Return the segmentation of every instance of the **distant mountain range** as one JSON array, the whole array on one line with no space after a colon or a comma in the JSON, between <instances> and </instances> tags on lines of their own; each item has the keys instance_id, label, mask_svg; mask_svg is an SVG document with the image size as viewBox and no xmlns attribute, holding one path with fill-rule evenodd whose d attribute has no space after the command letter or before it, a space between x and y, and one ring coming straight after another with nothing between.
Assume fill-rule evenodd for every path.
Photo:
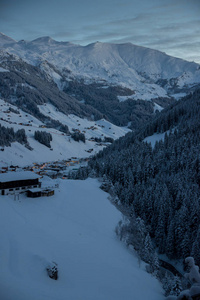
<instances>
[{"instance_id":1,"label":"distant mountain range","mask_svg":"<svg viewBox=\"0 0 200 300\"><path fill-rule=\"evenodd\" d=\"M42 37L29 42L22 40L18 42L2 34L0 36L0 45L8 52L17 55L29 64L41 67L43 71L55 81L60 89L64 88L67 81L76 79L87 84L94 82L100 84L106 88L108 84L128 88L133 92L126 96L132 99L140 99L147 100L162 97L170 97L176 94L181 93L194 86L200 82L200 65L193 62L188 62L181 59L175 58L158 51L134 45L130 43L118 44L102 43L98 42L83 46L77 45L67 42L58 42L48 37ZM119 100L127 99L124 97Z\"/></svg>"},{"instance_id":2,"label":"distant mountain range","mask_svg":"<svg viewBox=\"0 0 200 300\"><path fill-rule=\"evenodd\" d=\"M36 118L46 126L65 132L68 124L57 119L58 114L44 114L38 107L42 105L53 105L54 110L67 116L72 114L80 118L84 118L93 122L97 120L104 119L118 126L128 126L134 130L149 120L159 111L178 99L186 95L197 88L200 83L200 65L193 62L188 62L181 59L171 57L159 51L137 46L130 43L123 44L95 43L85 46L75 45L68 42L58 42L48 37L44 37L31 41L16 41L0 32L0 95L1 99L13 105Z\"/></svg>"}]
</instances>

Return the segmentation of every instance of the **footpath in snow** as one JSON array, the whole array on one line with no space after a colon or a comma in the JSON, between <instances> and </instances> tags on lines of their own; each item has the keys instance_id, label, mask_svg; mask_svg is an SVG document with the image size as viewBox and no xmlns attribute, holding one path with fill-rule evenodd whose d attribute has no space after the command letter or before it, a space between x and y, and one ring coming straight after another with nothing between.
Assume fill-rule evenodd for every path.
<instances>
[{"instance_id":1,"label":"footpath in snow","mask_svg":"<svg viewBox=\"0 0 200 300\"><path fill-rule=\"evenodd\" d=\"M19 200L15 201L13 196L2 196L0 200L0 299L5 300L121 300L159 300L164 299L161 287L157 280L145 271L143 264L139 267L137 258L117 239L114 230L122 216L108 200L106 193L99 189L99 181L92 179L88 179L84 181L58 180L59 188L55 190L55 195L51 197L44 197L32 199L21 195ZM58 281L52 280L47 275L46 268L52 261L58 263ZM43 186L52 185L56 182L44 177Z\"/></svg>"}]
</instances>

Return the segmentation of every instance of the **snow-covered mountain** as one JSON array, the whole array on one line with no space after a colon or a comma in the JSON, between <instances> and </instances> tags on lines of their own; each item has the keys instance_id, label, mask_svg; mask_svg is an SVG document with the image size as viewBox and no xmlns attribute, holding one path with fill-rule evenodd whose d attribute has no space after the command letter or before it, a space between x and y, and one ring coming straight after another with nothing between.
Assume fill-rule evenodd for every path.
<instances>
[{"instance_id":1,"label":"snow-covered mountain","mask_svg":"<svg viewBox=\"0 0 200 300\"><path fill-rule=\"evenodd\" d=\"M9 43L13 43L12 44L16 42L15 40L11 38L0 32L0 45L2 46L6 44L7 46Z\"/></svg>"},{"instance_id":2,"label":"snow-covered mountain","mask_svg":"<svg viewBox=\"0 0 200 300\"><path fill-rule=\"evenodd\" d=\"M45 103L50 103L57 107L57 109L61 111L67 115L72 114L92 120L97 120L104 118L118 126L127 126L128 123L133 125L134 128L138 127L140 123L147 120L152 114L157 106L153 102L140 100L136 101L131 100L123 101L119 100L119 95L122 98L132 94L130 89L110 85L106 88L101 84L95 83L87 84L80 80L72 76L69 70L65 69L61 72L58 68L46 61L41 61L38 66L34 66L26 62L15 54L11 54L2 50L0 53L0 87L1 98L18 106L27 112L37 117L43 118L40 114L37 105L41 105ZM170 99L165 97L164 101L157 103L162 106L168 104Z\"/></svg>"},{"instance_id":3,"label":"snow-covered mountain","mask_svg":"<svg viewBox=\"0 0 200 300\"><path fill-rule=\"evenodd\" d=\"M102 141L106 138L116 139L126 134L130 130L126 128L118 127L103 119L96 121L89 121L85 118L81 118L71 114L67 116L51 104L40 105L39 108L42 114L47 116L51 115L52 120L60 120L61 123L68 126L70 132L79 132L85 134L85 143L76 141L68 134L66 134L54 128L47 128L45 123L42 122L35 117L19 109L15 106L0 99L0 126L12 128L16 131L23 128L27 137L27 140L32 150L29 149L18 142L11 143L11 146L4 147L0 146L0 168L3 166L8 166L12 164L22 166L30 165L35 162L40 163L49 161L66 160L72 157L83 158L91 156L104 148L108 143ZM35 140L34 135L36 130L50 133L52 137L51 148L49 148Z\"/></svg>"},{"instance_id":4,"label":"snow-covered mountain","mask_svg":"<svg viewBox=\"0 0 200 300\"><path fill-rule=\"evenodd\" d=\"M200 66L193 62L188 62L181 59L175 58L158 51L134 45L130 43L120 44L101 43L99 42L93 43L86 46L75 45L68 42L58 42L48 37L43 37L29 42L24 40L17 42L13 41L11 44L10 37L6 39L4 35L0 37L1 43L6 51L17 55L30 64L39 65L42 63L42 68L58 84L59 88L63 88L64 82L75 79L82 80L87 84L97 82L106 87L111 84L131 89L132 94L127 96L132 99L139 99L148 100L159 97L167 97L184 91L186 88L194 86L200 82ZM49 63L54 67L46 67ZM126 98L120 99L125 100Z\"/></svg>"},{"instance_id":5,"label":"snow-covered mountain","mask_svg":"<svg viewBox=\"0 0 200 300\"><path fill-rule=\"evenodd\" d=\"M87 151L93 149L93 153L97 152L103 146L95 148L91 138L102 139L106 137L115 139L125 134L127 130L114 126L125 126L129 125L134 129L150 119L155 112L160 110L174 100L173 96L181 97L197 86L200 82L200 68L198 64L171 57L161 52L127 43L123 44L94 43L86 46L75 45L68 42L58 42L48 37L43 37L29 42L23 40L18 42L0 33L0 98L10 105L14 105L14 110L21 109L29 118L17 123L28 123L33 117L40 123L54 132L58 131L59 141L55 137L52 142L54 152L49 152L48 159L60 159L64 152L66 156L87 156ZM10 155L1 154L2 158L11 161L15 154L24 156L24 164L33 161L39 156L41 161L46 158L45 153L38 144L33 138L33 134L25 127L26 134L30 145L33 149L31 160L29 156L30 150L19 144L15 150L8 147L5 153ZM86 144L77 147L77 141L74 148L64 142L62 133L67 133L67 125L71 133L75 131L85 134ZM11 114L9 127L13 126L15 117ZM86 128L96 128L91 135ZM9 123L4 124L4 119L9 120L7 115L0 123L4 126ZM108 129L99 131L100 126ZM75 119L78 125L72 125ZM18 131L17 125L13 127ZM45 156L39 155L40 151ZM66 146L60 147L61 144Z\"/></svg>"}]
</instances>

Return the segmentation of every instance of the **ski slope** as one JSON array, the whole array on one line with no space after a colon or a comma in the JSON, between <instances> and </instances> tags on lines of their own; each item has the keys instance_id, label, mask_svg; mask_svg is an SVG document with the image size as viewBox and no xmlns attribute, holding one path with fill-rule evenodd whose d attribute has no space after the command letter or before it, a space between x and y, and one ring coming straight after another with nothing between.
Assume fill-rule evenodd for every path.
<instances>
[{"instance_id":1,"label":"ski slope","mask_svg":"<svg viewBox=\"0 0 200 300\"><path fill-rule=\"evenodd\" d=\"M121 217L115 207L108 201L106 193L99 189L98 180L88 179L84 181L60 180L54 196L31 199L20 194L19 200L14 201L13 195L1 197L0 206L0 234L1 238L0 251L0 299L5 300L125 300L159 300L164 299L163 292L158 281L144 270L144 265L139 266L137 257L124 246L116 237L114 229ZM58 266L58 280L54 281L47 276L46 268L51 262L56 262ZM43 177L42 186L55 186L55 181Z\"/></svg>"}]
</instances>

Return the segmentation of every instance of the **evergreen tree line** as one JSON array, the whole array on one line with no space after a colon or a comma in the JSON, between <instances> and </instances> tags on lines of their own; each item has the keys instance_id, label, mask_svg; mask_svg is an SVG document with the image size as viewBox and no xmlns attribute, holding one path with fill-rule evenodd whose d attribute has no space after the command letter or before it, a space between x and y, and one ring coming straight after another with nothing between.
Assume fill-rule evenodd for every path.
<instances>
[{"instance_id":1,"label":"evergreen tree line","mask_svg":"<svg viewBox=\"0 0 200 300\"><path fill-rule=\"evenodd\" d=\"M14 128L5 127L0 124L0 146L11 146L11 143L14 142L18 142L27 146L28 146L28 143L26 135L24 129L20 129L15 132L14 129Z\"/></svg>"},{"instance_id":2,"label":"evergreen tree line","mask_svg":"<svg viewBox=\"0 0 200 300\"><path fill-rule=\"evenodd\" d=\"M50 143L52 140L52 135L49 133L45 131L35 131L34 136L35 139L42 144L48 147L49 148L51 148L51 144Z\"/></svg>"},{"instance_id":3,"label":"evergreen tree line","mask_svg":"<svg viewBox=\"0 0 200 300\"><path fill-rule=\"evenodd\" d=\"M76 142L83 141L81 142L85 143L85 137L84 133L78 132L73 132L75 133L71 133L71 137L75 140L73 141L78 141Z\"/></svg>"},{"instance_id":4,"label":"evergreen tree line","mask_svg":"<svg viewBox=\"0 0 200 300\"><path fill-rule=\"evenodd\" d=\"M102 151L90 161L89 166L87 170L80 170L78 176L84 178L90 173L95 173L99 177L105 177L111 182L113 192L119 200L117 204L129 213L130 224L133 224L133 218L138 217L143 221L147 230L154 242L160 253L166 253L169 258L184 258L190 255L194 257L196 263L200 266L200 149L200 89L164 110L139 131L129 134L115 142L110 146ZM145 137L157 133L166 132L163 140L157 141L154 148L148 143L143 141Z\"/></svg>"}]
</instances>

